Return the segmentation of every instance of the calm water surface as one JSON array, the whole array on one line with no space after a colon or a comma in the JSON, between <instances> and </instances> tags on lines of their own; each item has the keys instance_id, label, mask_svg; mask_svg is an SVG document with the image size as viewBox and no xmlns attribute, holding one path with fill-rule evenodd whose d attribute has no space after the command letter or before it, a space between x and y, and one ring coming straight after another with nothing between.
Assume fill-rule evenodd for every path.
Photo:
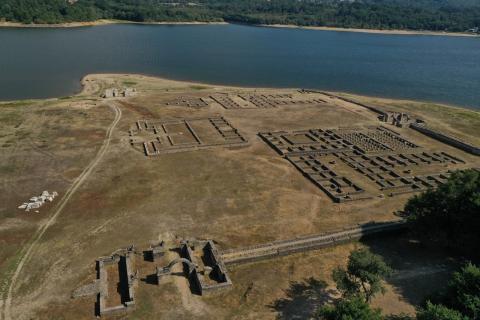
<instances>
[{"instance_id":1,"label":"calm water surface","mask_svg":"<svg viewBox=\"0 0 480 320\"><path fill-rule=\"evenodd\" d=\"M160 76L173 79L246 86L313 88L351 92L367 95L443 102L480 109L480 38L387 35L290 29L262 28L234 25L177 26L153 25L110 25L106 26L66 29L0 29L0 100L53 97L70 95L81 90L79 81L84 74L105 72L126 73L141 73Z\"/></svg>"}]
</instances>

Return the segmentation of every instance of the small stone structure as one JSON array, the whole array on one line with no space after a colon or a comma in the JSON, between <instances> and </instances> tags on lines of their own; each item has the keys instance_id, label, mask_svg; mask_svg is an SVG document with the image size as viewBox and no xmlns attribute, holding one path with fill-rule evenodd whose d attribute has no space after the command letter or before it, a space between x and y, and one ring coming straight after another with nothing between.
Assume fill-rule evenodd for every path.
<instances>
[{"instance_id":1,"label":"small stone structure","mask_svg":"<svg viewBox=\"0 0 480 320\"><path fill-rule=\"evenodd\" d=\"M136 89L134 88L127 87L123 89L114 88L110 88L106 89L102 95L102 98L111 98L126 97L130 97L135 95L136 93Z\"/></svg>"},{"instance_id":2,"label":"small stone structure","mask_svg":"<svg viewBox=\"0 0 480 320\"><path fill-rule=\"evenodd\" d=\"M120 312L124 312L133 309L135 305L134 286L137 280L137 276L132 269L132 262L135 258L134 253L135 248L132 246L128 248L120 250L109 257L103 257L97 260L98 270L98 276L100 284L100 291L98 295L98 310L100 316ZM108 283L109 281L106 267L118 264L118 272L120 280L120 287L123 287L121 300L121 304L113 306L107 306L107 301L109 297Z\"/></svg>"},{"instance_id":3,"label":"small stone structure","mask_svg":"<svg viewBox=\"0 0 480 320\"><path fill-rule=\"evenodd\" d=\"M390 112L385 112L379 116L379 120L402 128L403 127L407 127L411 124L415 122L416 120L406 113Z\"/></svg>"},{"instance_id":4,"label":"small stone structure","mask_svg":"<svg viewBox=\"0 0 480 320\"><path fill-rule=\"evenodd\" d=\"M164 256L165 254L165 245L163 241L160 242L160 243L153 245L150 246L150 250L151 257L153 260L154 261L159 258Z\"/></svg>"},{"instance_id":5,"label":"small stone structure","mask_svg":"<svg viewBox=\"0 0 480 320\"><path fill-rule=\"evenodd\" d=\"M47 191L43 191L41 195L39 196L35 196L29 199L29 202L26 202L19 206L18 209L22 209L28 212L32 209L37 209L41 207L45 202L53 202L53 201L58 195L59 194L55 191L54 190L51 194Z\"/></svg>"},{"instance_id":6,"label":"small stone structure","mask_svg":"<svg viewBox=\"0 0 480 320\"><path fill-rule=\"evenodd\" d=\"M97 260L97 279L92 283L81 287L77 289L72 293L72 297L75 298L91 295L97 295L96 311L98 316L102 316L129 311L135 307L135 300L134 287L137 281L137 272L133 271L135 247L133 245L125 249L119 249L110 256L102 257ZM120 304L114 305L110 305L110 299L115 300L119 300L111 297L112 294L120 294ZM108 275L112 273L118 276L111 280ZM116 284L119 279L119 284L111 286L110 284Z\"/></svg>"},{"instance_id":7,"label":"small stone structure","mask_svg":"<svg viewBox=\"0 0 480 320\"><path fill-rule=\"evenodd\" d=\"M213 117L161 120L138 120L134 128L129 131L131 145L144 152L146 156L155 156L167 153L184 152L221 146L228 147L241 147L249 145L248 140L243 137L224 117L218 116Z\"/></svg>"},{"instance_id":8,"label":"small stone structure","mask_svg":"<svg viewBox=\"0 0 480 320\"><path fill-rule=\"evenodd\" d=\"M188 267L188 271L186 275L193 287L197 290L200 295L205 295L214 293L228 289L232 287L232 283L229 276L220 254L212 240L205 240L203 241L195 240L193 241L182 241L180 248L181 258L173 260L165 267L161 268L157 268L157 283L160 284L163 277L170 274L173 266L178 263L185 263Z\"/></svg>"},{"instance_id":9,"label":"small stone structure","mask_svg":"<svg viewBox=\"0 0 480 320\"><path fill-rule=\"evenodd\" d=\"M446 134L436 130L430 128L424 123L413 123L410 127L415 130L437 140L454 147L474 155L480 156L480 148L467 143L459 139Z\"/></svg>"}]
</instances>

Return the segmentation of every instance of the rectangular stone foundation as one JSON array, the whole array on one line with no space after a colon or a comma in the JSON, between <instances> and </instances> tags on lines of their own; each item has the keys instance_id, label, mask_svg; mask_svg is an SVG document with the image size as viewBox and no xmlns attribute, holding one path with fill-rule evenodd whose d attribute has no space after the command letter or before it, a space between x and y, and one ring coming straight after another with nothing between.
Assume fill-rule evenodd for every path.
<instances>
[{"instance_id":1,"label":"rectangular stone foundation","mask_svg":"<svg viewBox=\"0 0 480 320\"><path fill-rule=\"evenodd\" d=\"M141 120L137 121L135 128L130 129L130 142L133 147L144 152L146 156L155 156L163 154L198 150L222 146L225 147L241 147L249 145L248 140L241 135L224 117L218 116L212 117L165 120Z\"/></svg>"},{"instance_id":2,"label":"rectangular stone foundation","mask_svg":"<svg viewBox=\"0 0 480 320\"><path fill-rule=\"evenodd\" d=\"M134 308L135 306L135 301L133 285L135 280L134 273L132 269L132 260L134 256L132 252L128 250L120 250L123 252L116 253L109 257L103 257L97 260L97 275L100 289L97 297L98 299L98 314L102 316L121 312L125 312ZM108 279L106 268L115 264L118 264L120 279L120 286L124 287L122 294L125 294L121 298L121 303L114 306L107 306L107 299L109 299L108 292L108 282L114 280Z\"/></svg>"}]
</instances>

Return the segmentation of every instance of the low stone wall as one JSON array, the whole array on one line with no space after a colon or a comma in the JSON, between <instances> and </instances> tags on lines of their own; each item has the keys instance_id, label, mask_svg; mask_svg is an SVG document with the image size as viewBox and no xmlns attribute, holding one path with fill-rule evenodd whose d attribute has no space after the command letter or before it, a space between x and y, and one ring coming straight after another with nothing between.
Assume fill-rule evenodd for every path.
<instances>
[{"instance_id":1,"label":"low stone wall","mask_svg":"<svg viewBox=\"0 0 480 320\"><path fill-rule=\"evenodd\" d=\"M326 92L322 91L310 90L305 90L305 92L307 92L318 93L323 94L331 98L335 98L350 103L366 108L378 114L383 117L387 117L388 116L387 112L384 111L376 107L372 106L353 100L339 96Z\"/></svg>"},{"instance_id":2,"label":"low stone wall","mask_svg":"<svg viewBox=\"0 0 480 320\"><path fill-rule=\"evenodd\" d=\"M352 228L325 234L320 234L292 239L272 242L266 244L231 250L222 251L222 259L225 265L230 265L248 263L306 251L315 250L355 240L373 234L391 232L405 228L406 224L404 220L382 223L374 223L362 225Z\"/></svg>"},{"instance_id":3,"label":"low stone wall","mask_svg":"<svg viewBox=\"0 0 480 320\"><path fill-rule=\"evenodd\" d=\"M432 138L444 143L462 150L475 155L480 156L480 148L469 144L460 140L456 138L440 132L427 127L423 124L417 124L415 123L410 125L411 128Z\"/></svg>"}]
</instances>

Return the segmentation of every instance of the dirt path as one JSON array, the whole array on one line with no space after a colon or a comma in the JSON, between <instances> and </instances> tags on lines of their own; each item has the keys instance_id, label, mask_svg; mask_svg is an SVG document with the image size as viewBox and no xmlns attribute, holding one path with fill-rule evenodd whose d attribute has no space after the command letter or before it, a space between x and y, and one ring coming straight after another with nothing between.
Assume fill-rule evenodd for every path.
<instances>
[{"instance_id":1,"label":"dirt path","mask_svg":"<svg viewBox=\"0 0 480 320\"><path fill-rule=\"evenodd\" d=\"M121 109L114 105L109 105L115 113L115 118L108 129L103 143L94 159L89 164L75 180L57 205L56 208L44 224L37 230L32 239L32 240L23 247L20 254L20 259L11 278L6 298L4 301L0 319L11 320L11 305L13 297L13 293L16 282L25 264L34 252L35 248L47 230L55 221L61 213L68 202L78 189L89 176L97 165L103 158L109 146L113 131L120 120L122 115Z\"/></svg>"},{"instance_id":2,"label":"dirt path","mask_svg":"<svg viewBox=\"0 0 480 320\"><path fill-rule=\"evenodd\" d=\"M410 270L398 272L390 277L389 280L393 280L397 281L402 280L408 280L414 278L432 275L434 274L443 273L449 271L448 267L444 265L437 265L439 266L425 267L421 267Z\"/></svg>"}]
</instances>

